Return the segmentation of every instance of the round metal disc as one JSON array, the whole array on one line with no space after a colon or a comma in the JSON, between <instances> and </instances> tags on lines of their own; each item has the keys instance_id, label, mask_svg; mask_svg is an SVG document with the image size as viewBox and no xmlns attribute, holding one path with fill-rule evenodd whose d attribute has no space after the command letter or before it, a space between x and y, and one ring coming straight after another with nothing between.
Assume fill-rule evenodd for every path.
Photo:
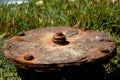
<instances>
[{"instance_id":1,"label":"round metal disc","mask_svg":"<svg viewBox=\"0 0 120 80\"><path fill-rule=\"evenodd\" d=\"M75 29L70 27L45 27L47 28L42 28L30 30L25 32L22 32L8 40L5 41L3 47L3 52L5 57L12 63L16 66L20 67L21 68L27 68L25 69L31 68L37 71L53 70L66 66L75 65L79 65L83 62L88 63L90 62L99 60L104 59L114 54L116 50L115 43L115 41L108 35L102 32L96 31L79 29ZM68 43L66 44L57 44L52 41L53 35L58 32L62 32L64 35Z\"/></svg>"}]
</instances>

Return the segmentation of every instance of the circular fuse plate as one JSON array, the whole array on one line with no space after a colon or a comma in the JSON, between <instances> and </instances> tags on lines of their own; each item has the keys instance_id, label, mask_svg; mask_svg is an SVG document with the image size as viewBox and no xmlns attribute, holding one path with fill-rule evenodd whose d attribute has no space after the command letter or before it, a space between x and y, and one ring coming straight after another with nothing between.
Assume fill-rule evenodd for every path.
<instances>
[{"instance_id":1,"label":"circular fuse plate","mask_svg":"<svg viewBox=\"0 0 120 80\"><path fill-rule=\"evenodd\" d=\"M116 51L116 48L114 39L110 36L102 32L90 30L81 29L77 29L69 27L48 27L44 28L40 28L31 30L25 32L17 33L19 34L5 41L3 47L3 51L4 55L9 62L20 68L30 69L28 68L30 68L36 71L41 71L56 70L66 66L74 66L82 64L83 62L85 63L89 63L93 61L97 61L108 58L110 56L114 55ZM52 41L54 34L59 33L57 32L62 32L62 36L64 34L65 39L67 42L67 44L57 44Z\"/></svg>"}]
</instances>

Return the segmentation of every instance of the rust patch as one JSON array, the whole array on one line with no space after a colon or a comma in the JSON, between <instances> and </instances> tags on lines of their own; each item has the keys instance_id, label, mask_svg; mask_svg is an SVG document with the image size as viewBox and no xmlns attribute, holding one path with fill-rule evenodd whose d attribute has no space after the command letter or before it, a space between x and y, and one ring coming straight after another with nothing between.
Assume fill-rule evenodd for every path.
<instances>
[{"instance_id":1,"label":"rust patch","mask_svg":"<svg viewBox=\"0 0 120 80\"><path fill-rule=\"evenodd\" d=\"M23 41L23 39L19 36L15 36L12 38L11 39L18 41Z\"/></svg>"}]
</instances>

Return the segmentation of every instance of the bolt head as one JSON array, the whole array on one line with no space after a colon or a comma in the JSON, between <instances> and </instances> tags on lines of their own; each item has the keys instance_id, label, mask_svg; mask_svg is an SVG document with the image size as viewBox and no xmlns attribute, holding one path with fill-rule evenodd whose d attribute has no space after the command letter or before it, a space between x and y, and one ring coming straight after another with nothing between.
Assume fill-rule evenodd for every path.
<instances>
[{"instance_id":1,"label":"bolt head","mask_svg":"<svg viewBox=\"0 0 120 80\"><path fill-rule=\"evenodd\" d=\"M109 49L102 48L98 49L103 53L110 53Z\"/></svg>"},{"instance_id":2,"label":"bolt head","mask_svg":"<svg viewBox=\"0 0 120 80\"><path fill-rule=\"evenodd\" d=\"M54 34L52 40L55 44L63 44L63 45L67 43L66 38L62 32L58 32Z\"/></svg>"},{"instance_id":3,"label":"bolt head","mask_svg":"<svg viewBox=\"0 0 120 80\"><path fill-rule=\"evenodd\" d=\"M28 54L24 56L24 59L27 60L33 60L34 58L34 56L30 54Z\"/></svg>"},{"instance_id":4,"label":"bolt head","mask_svg":"<svg viewBox=\"0 0 120 80\"><path fill-rule=\"evenodd\" d=\"M24 32L20 32L16 35L21 36L25 36L25 33Z\"/></svg>"}]
</instances>

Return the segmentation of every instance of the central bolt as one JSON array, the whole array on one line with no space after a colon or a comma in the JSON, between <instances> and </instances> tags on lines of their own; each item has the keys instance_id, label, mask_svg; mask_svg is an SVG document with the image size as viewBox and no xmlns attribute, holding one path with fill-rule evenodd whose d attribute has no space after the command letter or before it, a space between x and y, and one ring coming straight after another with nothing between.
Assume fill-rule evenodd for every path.
<instances>
[{"instance_id":1,"label":"central bolt","mask_svg":"<svg viewBox=\"0 0 120 80\"><path fill-rule=\"evenodd\" d=\"M62 32L58 32L54 34L52 40L55 44L62 44L63 45L68 44L68 41L67 43L66 38Z\"/></svg>"}]
</instances>

